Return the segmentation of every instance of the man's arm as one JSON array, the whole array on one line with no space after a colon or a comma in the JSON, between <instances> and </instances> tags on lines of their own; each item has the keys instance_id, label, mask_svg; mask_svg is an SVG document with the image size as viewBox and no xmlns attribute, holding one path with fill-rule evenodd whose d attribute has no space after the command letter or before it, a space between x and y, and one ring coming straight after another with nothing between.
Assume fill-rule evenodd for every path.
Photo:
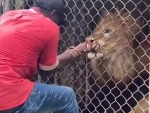
<instances>
[{"instance_id":1,"label":"man's arm","mask_svg":"<svg viewBox=\"0 0 150 113\"><path fill-rule=\"evenodd\" d=\"M56 68L60 68L65 65L69 63L68 62L72 61L79 57L84 55L87 51L90 51L88 50L92 48L91 47L90 43L85 42L83 43L82 43L75 47L71 47L69 48L63 53L59 55L58 56L59 62L59 66Z\"/></svg>"},{"instance_id":2,"label":"man's arm","mask_svg":"<svg viewBox=\"0 0 150 113\"><path fill-rule=\"evenodd\" d=\"M66 51L59 55L58 55L57 59L58 57L59 64L55 69L47 71L44 71L40 70L41 74L43 73L47 73L45 75L50 73L54 73L55 72L63 66L69 63L75 59L85 54L85 53L90 51L92 47L92 44L89 42L85 42L83 43L82 43L75 47L71 47L66 50Z\"/></svg>"}]
</instances>

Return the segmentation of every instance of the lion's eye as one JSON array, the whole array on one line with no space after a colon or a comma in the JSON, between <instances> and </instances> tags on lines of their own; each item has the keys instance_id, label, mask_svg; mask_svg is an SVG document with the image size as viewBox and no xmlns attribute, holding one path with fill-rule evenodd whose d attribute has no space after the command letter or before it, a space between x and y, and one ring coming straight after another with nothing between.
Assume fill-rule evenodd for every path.
<instances>
[{"instance_id":1,"label":"lion's eye","mask_svg":"<svg viewBox=\"0 0 150 113\"><path fill-rule=\"evenodd\" d=\"M104 33L109 33L113 30L109 29L107 29L102 33L106 34Z\"/></svg>"},{"instance_id":2,"label":"lion's eye","mask_svg":"<svg viewBox=\"0 0 150 113\"><path fill-rule=\"evenodd\" d=\"M103 32L103 36L107 39L109 39L111 36L110 32L113 30L107 29Z\"/></svg>"}]
</instances>

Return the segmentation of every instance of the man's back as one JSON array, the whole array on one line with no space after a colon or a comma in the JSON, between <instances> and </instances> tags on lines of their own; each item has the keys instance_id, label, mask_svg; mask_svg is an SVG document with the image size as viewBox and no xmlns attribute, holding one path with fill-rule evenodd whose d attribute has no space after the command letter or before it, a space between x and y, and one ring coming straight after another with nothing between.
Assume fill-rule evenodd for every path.
<instances>
[{"instance_id":1,"label":"man's back","mask_svg":"<svg viewBox=\"0 0 150 113\"><path fill-rule=\"evenodd\" d=\"M37 61L40 60L40 55L47 44L51 39L52 36L53 38L53 32L55 32L55 30L50 30L56 28L56 32L58 31L58 27L51 21L38 12L32 9L28 10L24 10L10 11L1 16L0 21L0 110L8 109L19 105L20 104L24 103L31 91L34 84L34 83L29 81L28 79L32 79L34 75L37 68Z\"/></svg>"}]
</instances>

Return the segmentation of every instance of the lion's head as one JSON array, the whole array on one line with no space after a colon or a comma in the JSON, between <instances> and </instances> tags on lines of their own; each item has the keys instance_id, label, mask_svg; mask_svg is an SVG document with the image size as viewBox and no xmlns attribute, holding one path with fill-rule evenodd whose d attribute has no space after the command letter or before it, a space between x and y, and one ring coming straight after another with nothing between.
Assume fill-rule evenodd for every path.
<instances>
[{"instance_id":1,"label":"lion's head","mask_svg":"<svg viewBox=\"0 0 150 113\"><path fill-rule=\"evenodd\" d=\"M113 54L113 52L120 50L124 48L128 45L132 46L133 44L133 40L135 36L135 35L139 33L140 29L135 19L134 20L129 12L120 13L116 11L117 12L112 12L106 13L108 12L103 12L103 16L101 20L94 31L87 39L90 40L94 40L99 44L100 48L95 50L95 51L88 54L88 58L91 59L94 57L97 57L108 56L112 54Z\"/></svg>"},{"instance_id":2,"label":"lion's head","mask_svg":"<svg viewBox=\"0 0 150 113\"><path fill-rule=\"evenodd\" d=\"M126 82L124 83L129 83L135 75L136 70L135 70L134 66L135 62L135 57L134 59L135 53L134 48L133 48L136 37L136 35L140 33L140 28L138 22L133 18L129 12L120 13L116 11L114 12L110 12L108 13L104 12L104 15L101 20L98 24L94 31L90 36L85 39L90 40L95 40L97 44L98 42L99 48L97 48L92 52L88 53L88 59L90 59L90 66L92 69L93 76L97 81L100 85L111 79L117 82L122 81Z\"/></svg>"}]
</instances>

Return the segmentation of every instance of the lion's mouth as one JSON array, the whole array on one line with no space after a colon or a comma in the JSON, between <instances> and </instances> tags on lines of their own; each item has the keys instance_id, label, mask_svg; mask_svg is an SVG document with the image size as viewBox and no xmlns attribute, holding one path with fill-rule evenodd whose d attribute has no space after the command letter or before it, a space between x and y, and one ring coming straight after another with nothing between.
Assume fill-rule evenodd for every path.
<instances>
[{"instance_id":1,"label":"lion's mouth","mask_svg":"<svg viewBox=\"0 0 150 113\"><path fill-rule=\"evenodd\" d=\"M102 53L98 52L99 53L93 52L91 52L87 54L88 59L90 59L90 60L94 58L99 58L103 57L103 53L101 52Z\"/></svg>"}]
</instances>

